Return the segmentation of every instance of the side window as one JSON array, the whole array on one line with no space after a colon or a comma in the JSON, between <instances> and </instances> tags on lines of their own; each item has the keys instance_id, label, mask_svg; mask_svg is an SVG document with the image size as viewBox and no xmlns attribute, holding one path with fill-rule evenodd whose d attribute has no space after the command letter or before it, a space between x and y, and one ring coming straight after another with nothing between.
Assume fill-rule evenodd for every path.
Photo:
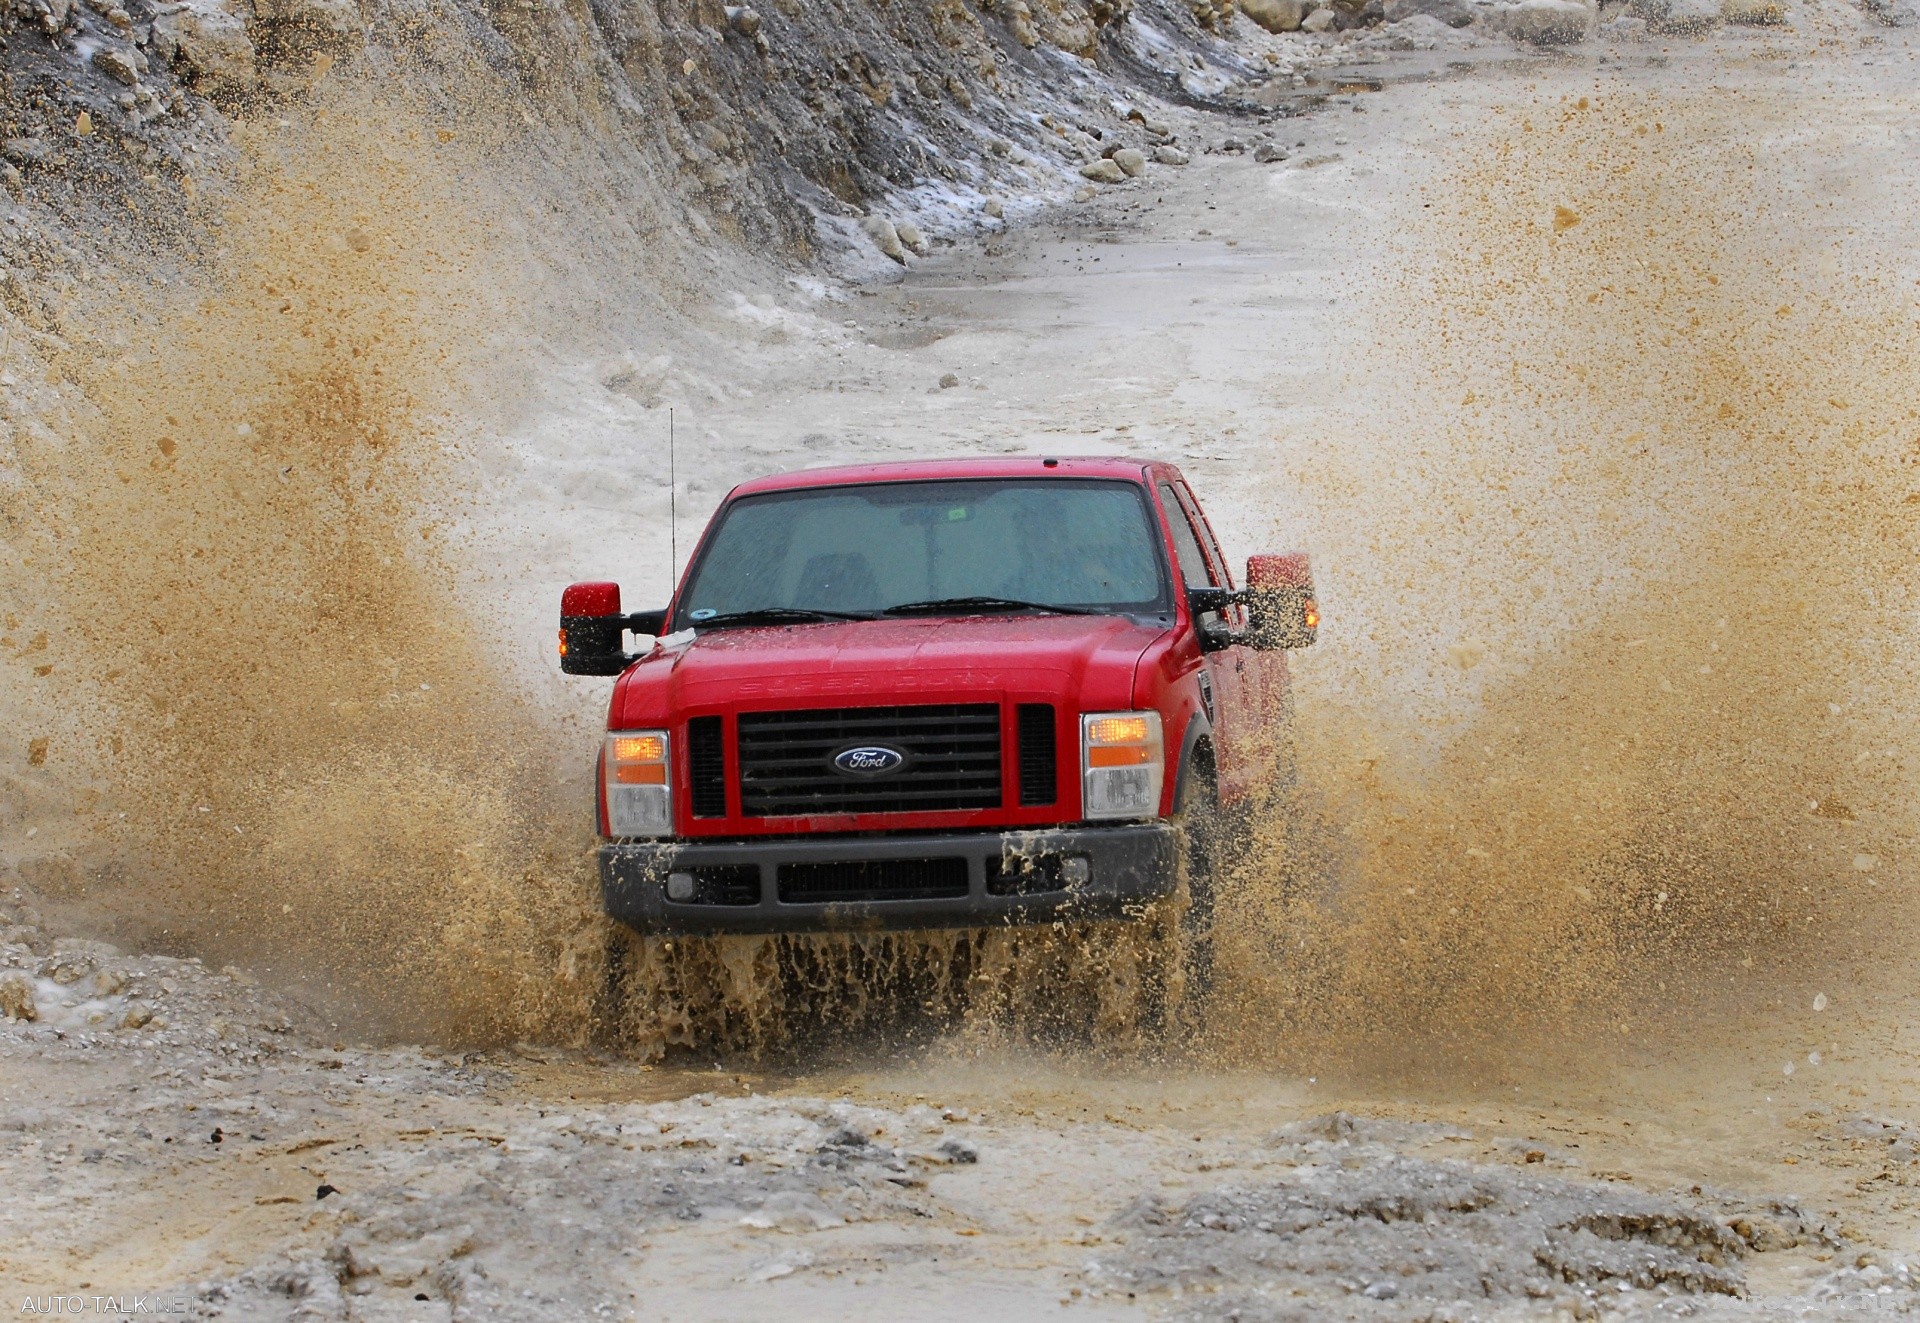
<instances>
[{"instance_id":1,"label":"side window","mask_svg":"<svg viewBox=\"0 0 1920 1323\"><path fill-rule=\"evenodd\" d=\"M1176 489L1214 573L1216 584L1232 587L1233 577L1229 566L1196 499L1186 485L1182 484Z\"/></svg>"},{"instance_id":2,"label":"side window","mask_svg":"<svg viewBox=\"0 0 1920 1323\"><path fill-rule=\"evenodd\" d=\"M1172 486L1163 483L1158 488L1172 531L1176 555L1184 584L1188 588L1211 586L1214 582L1208 563L1184 506Z\"/></svg>"}]
</instances>

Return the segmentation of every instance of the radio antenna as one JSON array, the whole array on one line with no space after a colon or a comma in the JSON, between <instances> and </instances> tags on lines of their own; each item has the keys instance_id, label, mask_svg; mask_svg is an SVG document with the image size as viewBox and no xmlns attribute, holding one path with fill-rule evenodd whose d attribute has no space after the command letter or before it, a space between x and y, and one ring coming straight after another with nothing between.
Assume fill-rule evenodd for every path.
<instances>
[{"instance_id":1,"label":"radio antenna","mask_svg":"<svg viewBox=\"0 0 1920 1323\"><path fill-rule=\"evenodd\" d=\"M670 516L670 553L668 597L670 601L677 583L677 484L674 437L674 410L669 408L669 476Z\"/></svg>"}]
</instances>

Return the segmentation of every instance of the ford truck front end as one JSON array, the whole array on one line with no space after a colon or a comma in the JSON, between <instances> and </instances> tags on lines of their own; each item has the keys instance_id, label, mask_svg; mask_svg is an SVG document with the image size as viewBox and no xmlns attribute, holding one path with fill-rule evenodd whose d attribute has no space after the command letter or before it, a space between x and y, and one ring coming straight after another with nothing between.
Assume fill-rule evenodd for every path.
<instances>
[{"instance_id":1,"label":"ford truck front end","mask_svg":"<svg viewBox=\"0 0 1920 1323\"><path fill-rule=\"evenodd\" d=\"M1250 802L1272 776L1286 746L1287 649L1312 642L1318 618L1304 556L1253 557L1246 588L1237 588L1202 512L1176 468L1120 459L1032 459L878 465L794 473L747 483L728 494L708 526L666 611L624 614L612 583L573 584L562 599L561 664L570 673L617 675L597 774L600 878L608 914L644 933L778 932L952 927L1130 917L1177 891L1190 868L1186 821L1195 813Z\"/></svg>"}]
</instances>

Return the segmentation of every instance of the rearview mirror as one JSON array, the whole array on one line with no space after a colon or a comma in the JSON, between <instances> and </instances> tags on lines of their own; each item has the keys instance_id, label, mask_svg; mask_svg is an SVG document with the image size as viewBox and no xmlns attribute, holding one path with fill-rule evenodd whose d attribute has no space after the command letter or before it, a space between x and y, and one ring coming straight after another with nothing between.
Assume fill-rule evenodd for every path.
<instances>
[{"instance_id":1,"label":"rearview mirror","mask_svg":"<svg viewBox=\"0 0 1920 1323\"><path fill-rule=\"evenodd\" d=\"M1319 616L1307 554L1298 552L1281 555L1256 555L1248 558L1246 599L1248 608L1247 644L1253 647L1270 650L1288 650L1308 647L1316 641Z\"/></svg>"},{"instance_id":2,"label":"rearview mirror","mask_svg":"<svg viewBox=\"0 0 1920 1323\"><path fill-rule=\"evenodd\" d=\"M658 636L664 628L665 611L656 611L622 614L619 585L611 582L588 582L571 584L563 592L558 646L563 673L606 676L620 674L636 657L624 650L624 632Z\"/></svg>"}]
</instances>

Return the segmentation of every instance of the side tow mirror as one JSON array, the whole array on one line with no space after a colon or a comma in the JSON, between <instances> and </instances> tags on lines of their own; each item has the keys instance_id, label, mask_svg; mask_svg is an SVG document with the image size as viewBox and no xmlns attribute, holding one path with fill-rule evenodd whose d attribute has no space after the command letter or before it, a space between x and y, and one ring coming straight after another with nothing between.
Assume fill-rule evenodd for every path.
<instances>
[{"instance_id":1,"label":"side tow mirror","mask_svg":"<svg viewBox=\"0 0 1920 1323\"><path fill-rule=\"evenodd\" d=\"M558 645L562 671L569 674L609 676L620 675L636 658L624 650L624 632L656 636L664 629L665 611L622 614L619 585L609 582L588 582L571 584L563 591Z\"/></svg>"},{"instance_id":2,"label":"side tow mirror","mask_svg":"<svg viewBox=\"0 0 1920 1323\"><path fill-rule=\"evenodd\" d=\"M1257 555L1249 558L1246 577L1248 612L1247 643L1257 649L1286 650L1308 647L1316 641L1319 613L1307 554L1298 552L1281 555Z\"/></svg>"}]
</instances>

